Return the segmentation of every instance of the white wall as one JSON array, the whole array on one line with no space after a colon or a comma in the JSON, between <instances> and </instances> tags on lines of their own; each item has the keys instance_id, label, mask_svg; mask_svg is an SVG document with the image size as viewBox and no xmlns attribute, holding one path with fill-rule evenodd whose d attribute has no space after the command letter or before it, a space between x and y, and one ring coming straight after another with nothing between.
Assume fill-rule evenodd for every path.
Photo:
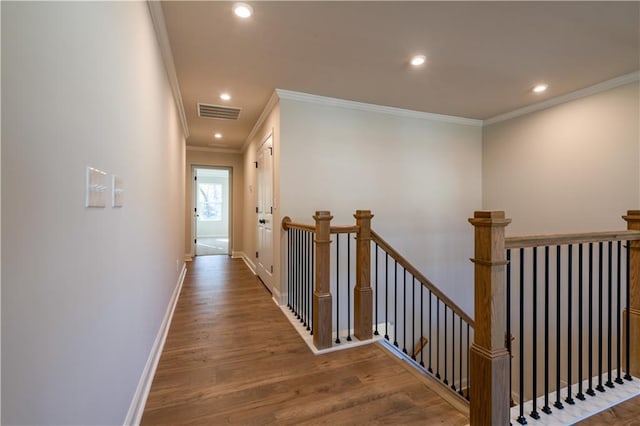
<instances>
[{"instance_id":1,"label":"white wall","mask_svg":"<svg viewBox=\"0 0 640 426\"><path fill-rule=\"evenodd\" d=\"M2 221L2 424L122 424L179 276L178 268L182 266L184 231L184 140L146 3L2 3L2 10ZM123 177L125 188L124 208L85 209L84 205L85 171L87 164Z\"/></svg>"},{"instance_id":2,"label":"white wall","mask_svg":"<svg viewBox=\"0 0 640 426\"><path fill-rule=\"evenodd\" d=\"M199 151L188 149L186 155L186 166L185 173L186 191L185 214L185 237L184 248L186 257L190 258L194 255L193 250L192 216L193 208L192 166L206 166L227 167L231 168L232 188L232 213L233 217L232 224L230 246L231 252L242 251L243 244L244 223L244 165L242 155L238 154L221 153L208 151Z\"/></svg>"},{"instance_id":3,"label":"white wall","mask_svg":"<svg viewBox=\"0 0 640 426\"><path fill-rule=\"evenodd\" d=\"M473 314L473 301L468 292L473 283L473 268L468 259L473 255L473 230L466 220L481 206L481 128L476 125L468 125L418 118L406 117L287 99L280 99L281 117L280 216L289 216L296 222L313 223L312 216L315 210L330 210L334 217L332 224L346 225L355 223L353 216L356 209L371 209L374 215L371 227L468 312Z\"/></svg>"},{"instance_id":4,"label":"white wall","mask_svg":"<svg viewBox=\"0 0 640 426\"><path fill-rule=\"evenodd\" d=\"M621 217L628 209L638 208L640 199L640 131L639 84L633 83L520 117L485 127L483 133L483 205L485 209L504 210L513 221L507 229L508 234L579 232L627 228Z\"/></svg>"}]
</instances>

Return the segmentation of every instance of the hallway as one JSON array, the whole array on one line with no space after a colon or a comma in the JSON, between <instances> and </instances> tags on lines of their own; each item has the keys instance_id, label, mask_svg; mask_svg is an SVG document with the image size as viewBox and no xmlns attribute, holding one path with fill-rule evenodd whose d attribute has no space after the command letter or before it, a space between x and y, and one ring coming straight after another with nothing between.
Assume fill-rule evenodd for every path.
<instances>
[{"instance_id":1,"label":"hallway","mask_svg":"<svg viewBox=\"0 0 640 426\"><path fill-rule=\"evenodd\" d=\"M377 344L364 346L349 350L314 356L273 301L268 291L240 260L222 256L197 257L189 266L184 284L144 412L142 424L327 424L426 424L467 425L469 420L423 384L410 369Z\"/></svg>"}]
</instances>

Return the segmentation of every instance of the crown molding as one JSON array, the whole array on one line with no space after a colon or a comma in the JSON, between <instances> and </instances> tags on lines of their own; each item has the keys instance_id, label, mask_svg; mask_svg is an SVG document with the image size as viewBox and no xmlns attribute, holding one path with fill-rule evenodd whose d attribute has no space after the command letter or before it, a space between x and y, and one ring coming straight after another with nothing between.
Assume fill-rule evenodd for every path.
<instances>
[{"instance_id":1,"label":"crown molding","mask_svg":"<svg viewBox=\"0 0 640 426\"><path fill-rule=\"evenodd\" d=\"M208 147L194 146L186 146L186 151L204 152L215 153L234 154L238 155L243 153L242 149L223 148Z\"/></svg>"},{"instance_id":2,"label":"crown molding","mask_svg":"<svg viewBox=\"0 0 640 426\"><path fill-rule=\"evenodd\" d=\"M423 112L399 108L352 101L309 94L281 89L276 89L276 93L280 99L299 101L323 105L341 107L351 109L397 116L458 124L482 127L482 120Z\"/></svg>"},{"instance_id":3,"label":"crown molding","mask_svg":"<svg viewBox=\"0 0 640 426\"><path fill-rule=\"evenodd\" d=\"M504 121L534 112L552 107L560 104L565 103L612 89L635 82L640 81L640 71L631 73L608 80L567 94L548 99L544 101L495 116L484 121L483 126L489 125Z\"/></svg>"},{"instance_id":4,"label":"crown molding","mask_svg":"<svg viewBox=\"0 0 640 426\"><path fill-rule=\"evenodd\" d=\"M279 99L277 92L277 88L272 94L267 102L260 115L246 139L242 147L241 148L241 152L245 152L251 141L268 116L276 105L278 103Z\"/></svg>"},{"instance_id":5,"label":"crown molding","mask_svg":"<svg viewBox=\"0 0 640 426\"><path fill-rule=\"evenodd\" d=\"M147 0L147 3L154 28L160 52L164 63L165 69L180 119L185 139L189 138L189 131L184 107L172 53L161 3L160 1Z\"/></svg>"}]
</instances>

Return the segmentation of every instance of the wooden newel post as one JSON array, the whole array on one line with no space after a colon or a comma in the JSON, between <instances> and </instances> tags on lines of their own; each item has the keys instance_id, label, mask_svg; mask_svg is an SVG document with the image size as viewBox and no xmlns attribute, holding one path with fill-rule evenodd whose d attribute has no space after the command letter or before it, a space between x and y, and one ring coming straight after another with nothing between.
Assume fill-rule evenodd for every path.
<instances>
[{"instance_id":1,"label":"wooden newel post","mask_svg":"<svg viewBox=\"0 0 640 426\"><path fill-rule=\"evenodd\" d=\"M358 227L356 249L356 285L354 289L354 336L360 340L367 340L373 337L372 332L373 326L372 322L373 294L370 283L371 268L370 264L371 250L371 220L373 217L370 210L357 210L354 216Z\"/></svg>"},{"instance_id":2,"label":"wooden newel post","mask_svg":"<svg viewBox=\"0 0 640 426\"><path fill-rule=\"evenodd\" d=\"M505 218L505 213L501 211L477 211L469 221L475 228L475 257L471 259L475 266L475 317L474 340L470 350L470 424L474 426L508 425L510 414L510 373L510 357L506 347L506 283L505 268L506 264L504 243L505 227L512 221Z\"/></svg>"},{"instance_id":3,"label":"wooden newel post","mask_svg":"<svg viewBox=\"0 0 640 426\"><path fill-rule=\"evenodd\" d=\"M628 245L629 255L629 311L625 310L624 315L625 333L629 333L629 371L625 372L636 377L640 377L640 241L629 241ZM623 218L627 223L628 230L640 231L640 210L629 210ZM622 366L626 366L626 351L623 351L625 361ZM628 316L629 330L626 329L627 320L626 316Z\"/></svg>"},{"instance_id":4,"label":"wooden newel post","mask_svg":"<svg viewBox=\"0 0 640 426\"><path fill-rule=\"evenodd\" d=\"M332 297L330 291L330 222L332 217L329 211L316 211L314 216L315 222L315 260L316 264L315 273L315 286L313 298L313 341L317 349L322 349L332 347Z\"/></svg>"}]
</instances>

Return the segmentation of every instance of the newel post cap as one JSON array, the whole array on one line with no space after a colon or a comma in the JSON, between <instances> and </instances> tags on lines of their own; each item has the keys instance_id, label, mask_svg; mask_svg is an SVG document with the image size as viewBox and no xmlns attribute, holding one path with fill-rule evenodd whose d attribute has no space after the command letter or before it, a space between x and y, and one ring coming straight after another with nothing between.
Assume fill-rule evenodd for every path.
<instances>
[{"instance_id":1,"label":"newel post cap","mask_svg":"<svg viewBox=\"0 0 640 426\"><path fill-rule=\"evenodd\" d=\"M467 220L473 225L476 226L506 226L511 223L511 219L507 219L504 211L474 211L474 217Z\"/></svg>"},{"instance_id":2,"label":"newel post cap","mask_svg":"<svg viewBox=\"0 0 640 426\"><path fill-rule=\"evenodd\" d=\"M325 220L323 221L331 220L333 217L330 212L331 211L316 211L314 216L313 217L314 220Z\"/></svg>"},{"instance_id":3,"label":"newel post cap","mask_svg":"<svg viewBox=\"0 0 640 426\"><path fill-rule=\"evenodd\" d=\"M356 213L354 214L354 218L359 219L370 219L374 217L374 216L371 212L371 210L356 210Z\"/></svg>"}]
</instances>

